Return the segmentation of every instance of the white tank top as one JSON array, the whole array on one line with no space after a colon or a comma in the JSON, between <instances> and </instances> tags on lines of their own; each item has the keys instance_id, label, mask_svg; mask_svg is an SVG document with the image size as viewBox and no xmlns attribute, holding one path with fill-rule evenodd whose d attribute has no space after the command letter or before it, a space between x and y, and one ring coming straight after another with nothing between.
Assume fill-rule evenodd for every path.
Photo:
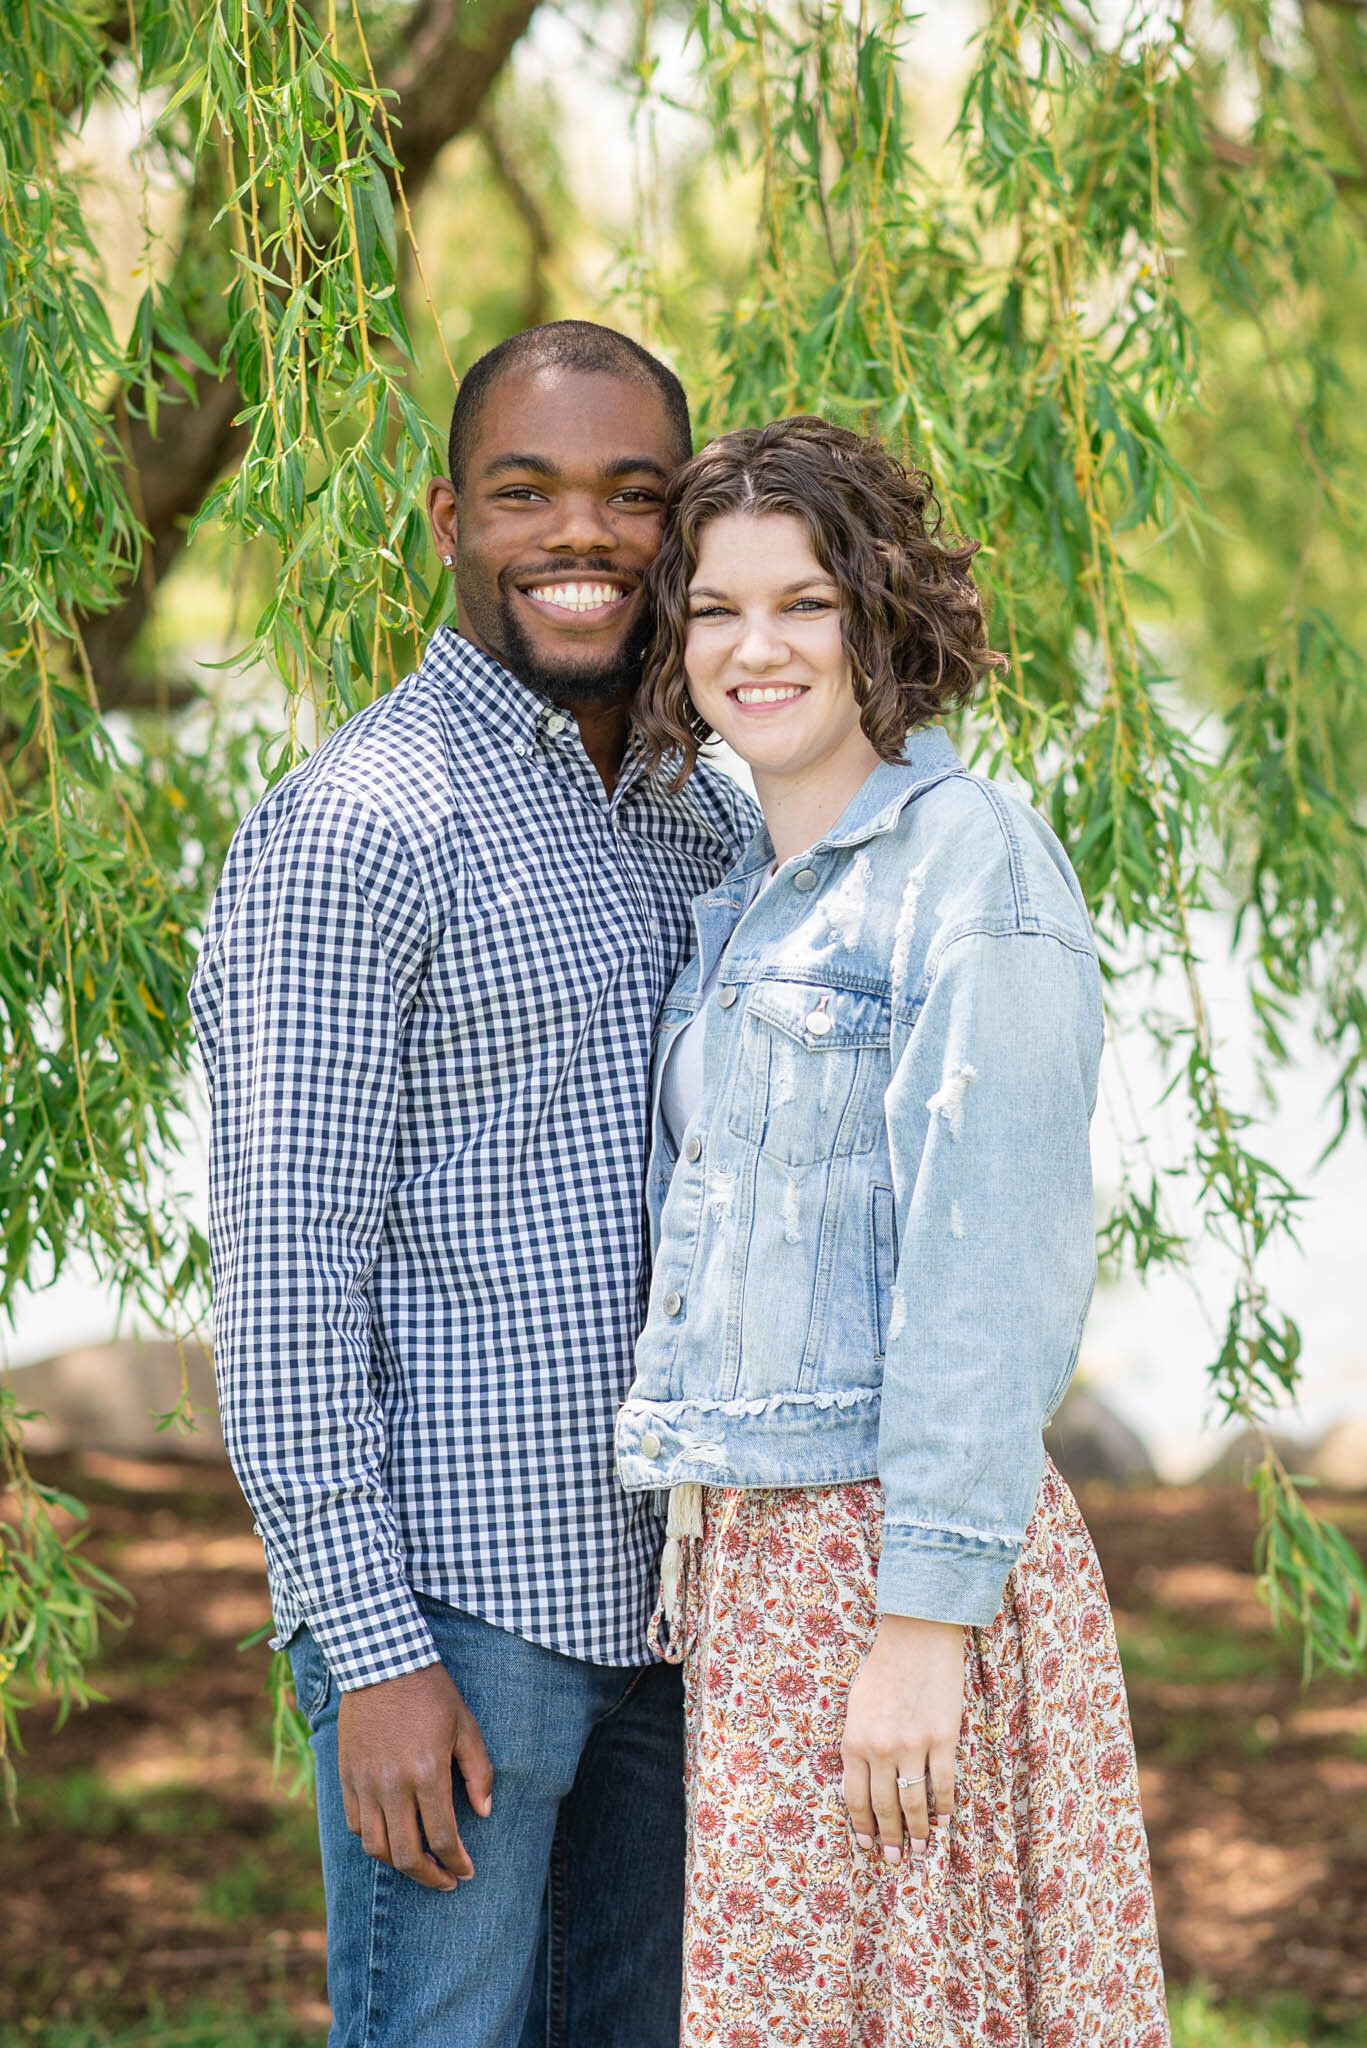
<instances>
[{"instance_id":1,"label":"white tank top","mask_svg":"<svg viewBox=\"0 0 1367 2048\"><path fill-rule=\"evenodd\" d=\"M724 947L699 993L699 1001L693 1017L676 1035L666 1053L661 1082L661 1111L676 1152L681 1151L684 1135L700 1104L703 1084L703 1040L707 1013L721 975L727 951ZM752 904L769 884L776 870L771 867L751 898Z\"/></svg>"}]
</instances>

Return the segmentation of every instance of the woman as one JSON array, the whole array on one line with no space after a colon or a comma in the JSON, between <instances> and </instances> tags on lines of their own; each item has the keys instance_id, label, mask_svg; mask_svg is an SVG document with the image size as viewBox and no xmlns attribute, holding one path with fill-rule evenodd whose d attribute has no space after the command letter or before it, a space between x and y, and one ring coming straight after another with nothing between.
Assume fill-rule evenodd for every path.
<instances>
[{"instance_id":1,"label":"woman","mask_svg":"<svg viewBox=\"0 0 1367 2048\"><path fill-rule=\"evenodd\" d=\"M660 1028L649 1192L656 1262L636 1381L618 1423L619 1468L629 1489L671 1489L663 1588L671 1654L685 1658L690 1812L683 2048L977 2048L977 2044L1160 2048L1168 2035L1128 1712L1104 1588L1088 1534L1040 1439L1073 1369L1095 1270L1088 1134L1103 1028L1094 944L1074 875L1051 832L1027 805L964 771L936 715L966 700L991 664L965 545L938 541L929 485L870 442L811 418L723 436L677 474L654 580L659 622L639 711L646 753L688 777L703 738L715 732L751 765L767 829L722 885L695 905L699 953L673 990Z\"/></svg>"}]
</instances>

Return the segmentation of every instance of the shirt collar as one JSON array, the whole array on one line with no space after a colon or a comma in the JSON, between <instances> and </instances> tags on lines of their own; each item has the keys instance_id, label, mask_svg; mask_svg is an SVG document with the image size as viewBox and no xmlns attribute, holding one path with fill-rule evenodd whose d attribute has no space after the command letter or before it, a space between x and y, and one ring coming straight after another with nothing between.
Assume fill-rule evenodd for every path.
<instances>
[{"instance_id":1,"label":"shirt collar","mask_svg":"<svg viewBox=\"0 0 1367 2048\"><path fill-rule=\"evenodd\" d=\"M538 749L553 746L570 730L579 752L577 723L571 710L543 696L450 627L437 627L424 657L422 672L435 678L455 700L463 715L507 744L519 758L530 758ZM631 732L610 803L619 804L646 779L636 736ZM582 756L586 770L596 775L586 754Z\"/></svg>"},{"instance_id":2,"label":"shirt collar","mask_svg":"<svg viewBox=\"0 0 1367 2048\"><path fill-rule=\"evenodd\" d=\"M461 712L472 722L506 742L516 753L529 753L540 730L555 709L548 700L517 679L509 670L449 627L441 626L434 632L423 659L422 672L436 680L456 702Z\"/></svg>"}]
</instances>

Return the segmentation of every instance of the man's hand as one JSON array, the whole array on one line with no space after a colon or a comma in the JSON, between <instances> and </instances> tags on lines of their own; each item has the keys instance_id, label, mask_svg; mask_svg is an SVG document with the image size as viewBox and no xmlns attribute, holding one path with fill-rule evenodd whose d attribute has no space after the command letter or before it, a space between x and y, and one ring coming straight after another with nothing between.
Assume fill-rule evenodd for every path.
<instances>
[{"instance_id":1,"label":"man's hand","mask_svg":"<svg viewBox=\"0 0 1367 2048\"><path fill-rule=\"evenodd\" d=\"M841 1750L844 1767L844 1796L860 1848L871 1849L876 1831L887 1862L900 1863L904 1831L915 1855L923 1852L929 1834L928 1789L933 1795L936 1821L945 1823L952 1812L956 1753L963 1707L965 1632L961 1626L883 1614L869 1654L851 1686Z\"/></svg>"},{"instance_id":2,"label":"man's hand","mask_svg":"<svg viewBox=\"0 0 1367 2048\"><path fill-rule=\"evenodd\" d=\"M454 1812L451 1763L457 1761L472 1807L483 1817L491 1813L493 1770L477 1722L444 1667L440 1664L343 1694L339 1711L339 1771L347 1826L361 1838L367 1853L430 1888L449 1891L474 1874L473 1862L461 1840Z\"/></svg>"}]
</instances>

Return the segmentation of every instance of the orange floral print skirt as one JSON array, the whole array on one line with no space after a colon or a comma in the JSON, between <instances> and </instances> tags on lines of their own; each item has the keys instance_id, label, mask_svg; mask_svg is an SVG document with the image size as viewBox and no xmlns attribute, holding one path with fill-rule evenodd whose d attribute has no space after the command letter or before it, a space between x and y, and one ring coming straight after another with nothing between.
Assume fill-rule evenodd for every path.
<instances>
[{"instance_id":1,"label":"orange floral print skirt","mask_svg":"<svg viewBox=\"0 0 1367 2048\"><path fill-rule=\"evenodd\" d=\"M1112 1622L1095 1550L1070 1492L1048 1464L1030 1529L993 1625L970 1629L953 1820L933 1830L927 1851L895 1868L855 1846L842 1796L841 1740L846 1694L872 1640L883 1498L877 1482L775 1491L704 1490L702 1536L691 1541L684 1604L689 1841L682 2048L1168 2048L1169 2034L1132 1737Z\"/></svg>"}]
</instances>

